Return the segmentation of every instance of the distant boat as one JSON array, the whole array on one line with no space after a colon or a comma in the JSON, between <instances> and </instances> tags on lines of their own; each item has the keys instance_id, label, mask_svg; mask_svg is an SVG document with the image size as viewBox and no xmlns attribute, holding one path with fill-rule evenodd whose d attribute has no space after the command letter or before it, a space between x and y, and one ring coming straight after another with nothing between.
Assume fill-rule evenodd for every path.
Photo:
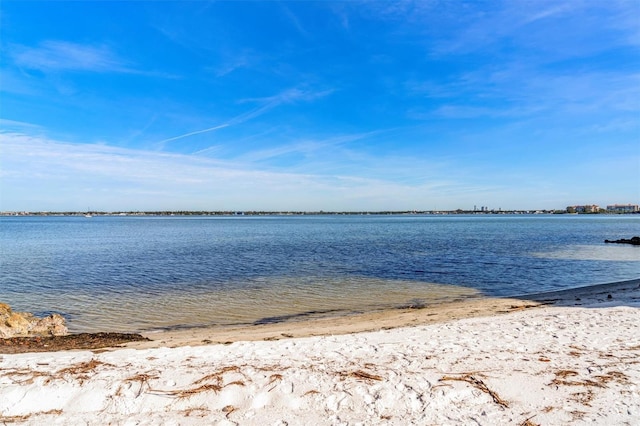
<instances>
[{"instance_id":1,"label":"distant boat","mask_svg":"<svg viewBox=\"0 0 640 426\"><path fill-rule=\"evenodd\" d=\"M87 213L83 216L86 218L90 218L94 217L89 213Z\"/></svg>"}]
</instances>

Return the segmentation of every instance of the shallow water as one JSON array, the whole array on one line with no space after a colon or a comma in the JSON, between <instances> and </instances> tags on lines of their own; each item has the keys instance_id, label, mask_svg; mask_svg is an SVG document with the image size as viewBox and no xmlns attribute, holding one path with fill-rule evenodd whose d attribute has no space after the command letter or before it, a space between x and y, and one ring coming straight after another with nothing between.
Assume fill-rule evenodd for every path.
<instances>
[{"instance_id":1,"label":"shallow water","mask_svg":"<svg viewBox=\"0 0 640 426\"><path fill-rule=\"evenodd\" d=\"M152 217L0 217L0 300L19 310L39 313L60 312L67 317L72 331L136 331L156 328L269 322L309 315L328 315L403 306L427 304L466 297L515 295L638 278L640 274L640 247L605 244L604 239L628 238L640 234L640 216L539 216L399 216Z\"/></svg>"}]
</instances>

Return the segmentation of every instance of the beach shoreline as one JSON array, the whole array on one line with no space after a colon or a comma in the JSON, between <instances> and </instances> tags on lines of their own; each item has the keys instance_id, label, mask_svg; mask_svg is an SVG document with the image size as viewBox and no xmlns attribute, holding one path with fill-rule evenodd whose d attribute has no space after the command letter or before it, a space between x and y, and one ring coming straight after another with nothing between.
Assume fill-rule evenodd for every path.
<instances>
[{"instance_id":1,"label":"beach shoreline","mask_svg":"<svg viewBox=\"0 0 640 426\"><path fill-rule=\"evenodd\" d=\"M150 331L139 333L150 340L127 343L126 347L141 348L190 346L212 344L227 344L240 341L275 340L297 337L305 337L329 335L339 335L404 327L416 325L426 325L469 318L491 316L549 305L568 306L581 306L589 304L610 302L608 295L617 295L640 287L640 278L618 282L591 285L553 291L533 293L515 297L477 297L410 308L400 308L380 310L371 312L300 319L256 325L210 326L179 329Z\"/></svg>"},{"instance_id":2,"label":"beach shoreline","mask_svg":"<svg viewBox=\"0 0 640 426\"><path fill-rule=\"evenodd\" d=\"M469 318L499 315L516 311L547 306L579 306L610 301L607 296L624 293L640 286L640 278L625 281L583 286L560 290L534 293L510 297L470 297L449 301L408 307L379 309L367 312L335 312L323 315L295 315L283 320L263 323L216 326L183 327L145 331L138 333L115 333L110 330L90 333L72 333L66 336L44 337L20 337L0 340L0 353L44 352L62 350L89 349L114 350L125 347L141 349L218 344L228 344L240 341L277 340L290 338L335 335L392 329L411 326L432 324Z\"/></svg>"},{"instance_id":3,"label":"beach shoreline","mask_svg":"<svg viewBox=\"0 0 640 426\"><path fill-rule=\"evenodd\" d=\"M270 324L258 327L261 331L237 335L234 342L222 341L230 335L201 330L147 342L134 342L118 348L0 355L0 424L71 424L298 425L515 424L519 425L590 424L634 424L640 414L640 279L623 282L533 295L520 299L478 300L477 305L449 306L437 313L425 308L376 319L367 331L353 332L344 323L333 333L326 332L334 323L325 322L322 335L289 337L273 327L292 324ZM288 333L303 334L308 329L295 323Z\"/></svg>"}]
</instances>

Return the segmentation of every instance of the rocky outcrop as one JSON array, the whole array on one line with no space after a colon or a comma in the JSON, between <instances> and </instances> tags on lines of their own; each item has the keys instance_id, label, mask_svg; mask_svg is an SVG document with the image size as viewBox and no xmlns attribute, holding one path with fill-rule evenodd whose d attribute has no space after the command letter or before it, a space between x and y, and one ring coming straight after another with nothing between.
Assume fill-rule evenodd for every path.
<instances>
[{"instance_id":1,"label":"rocky outcrop","mask_svg":"<svg viewBox=\"0 0 640 426\"><path fill-rule=\"evenodd\" d=\"M0 338L20 337L41 336L60 336L69 334L66 326L64 317L58 314L53 314L43 318L39 318L30 313L22 312L13 312L8 304L0 303Z\"/></svg>"},{"instance_id":2,"label":"rocky outcrop","mask_svg":"<svg viewBox=\"0 0 640 426\"><path fill-rule=\"evenodd\" d=\"M607 240L605 240L605 243L630 244L633 245L640 245L640 238L639 236L635 236L630 239Z\"/></svg>"}]
</instances>

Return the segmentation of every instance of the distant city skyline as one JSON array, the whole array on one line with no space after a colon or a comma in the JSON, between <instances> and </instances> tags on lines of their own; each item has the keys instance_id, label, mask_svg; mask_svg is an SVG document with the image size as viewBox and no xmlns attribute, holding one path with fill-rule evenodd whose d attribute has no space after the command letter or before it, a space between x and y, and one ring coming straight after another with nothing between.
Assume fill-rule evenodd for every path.
<instances>
[{"instance_id":1,"label":"distant city skyline","mask_svg":"<svg viewBox=\"0 0 640 426\"><path fill-rule=\"evenodd\" d=\"M0 5L0 211L195 211L430 211L480 208L511 210L563 209L572 205L639 204L640 195L640 1L570 2L516 0L491 2L365 1L288 2L4 1Z\"/></svg>"},{"instance_id":2,"label":"distant city skyline","mask_svg":"<svg viewBox=\"0 0 640 426\"><path fill-rule=\"evenodd\" d=\"M344 210L340 211L322 210L311 211L299 210L195 210L191 209L177 210L110 210L104 211L91 209L75 211L71 210L63 211L0 211L0 215L4 216L23 215L83 215L87 216L96 215L231 215L324 215L358 215L363 214L382 215L405 214L529 214L591 213L640 214L640 204L624 204L608 205L604 207L594 204L586 205L575 205L564 208L544 209L513 209L491 208L484 206L470 208L460 208L449 210L382 210L378 211L356 210Z\"/></svg>"}]
</instances>

